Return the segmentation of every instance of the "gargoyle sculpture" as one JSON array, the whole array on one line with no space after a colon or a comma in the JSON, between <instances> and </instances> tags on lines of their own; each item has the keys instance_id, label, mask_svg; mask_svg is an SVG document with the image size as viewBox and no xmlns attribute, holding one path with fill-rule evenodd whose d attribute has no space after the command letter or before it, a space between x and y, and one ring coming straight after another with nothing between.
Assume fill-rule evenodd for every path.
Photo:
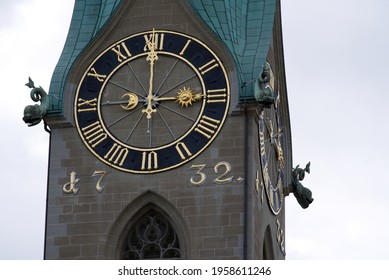
<instances>
[{"instance_id":1,"label":"gargoyle sculpture","mask_svg":"<svg viewBox=\"0 0 389 280\"><path fill-rule=\"evenodd\" d=\"M308 208L311 203L313 202L312 193L309 189L303 186L303 185L299 182L303 180L305 176L305 172L309 174L310 172L310 162L309 162L304 169L300 168L297 164L296 168L292 169L292 175L293 193L301 207L304 209Z\"/></svg>"},{"instance_id":2,"label":"gargoyle sculpture","mask_svg":"<svg viewBox=\"0 0 389 280\"><path fill-rule=\"evenodd\" d=\"M34 102L41 102L41 104L29 105L25 107L24 112L23 121L28 124L29 127L32 126L39 124L41 120L45 117L47 110L49 106L49 101L48 96L44 89L40 86L39 88L35 87L34 82L29 77L29 82L25 85L32 89L31 90L30 94L31 98Z\"/></svg>"},{"instance_id":3,"label":"gargoyle sculpture","mask_svg":"<svg viewBox=\"0 0 389 280\"><path fill-rule=\"evenodd\" d=\"M257 102L267 108L269 108L273 103L274 105L274 99L273 90L269 83L270 83L271 77L271 67L269 63L265 62L262 67L262 70L257 80L257 82L255 86L255 98Z\"/></svg>"}]
</instances>

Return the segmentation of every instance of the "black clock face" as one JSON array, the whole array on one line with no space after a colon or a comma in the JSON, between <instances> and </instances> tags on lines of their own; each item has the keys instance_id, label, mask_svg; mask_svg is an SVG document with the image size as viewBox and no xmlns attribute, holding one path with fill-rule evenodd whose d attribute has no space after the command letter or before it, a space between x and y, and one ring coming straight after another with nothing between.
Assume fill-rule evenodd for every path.
<instances>
[{"instance_id":1,"label":"black clock face","mask_svg":"<svg viewBox=\"0 0 389 280\"><path fill-rule=\"evenodd\" d=\"M230 101L229 81L223 64L213 51L202 42L188 35L164 30L154 30L130 36L114 44L101 53L88 68L82 78L76 93L74 107L76 126L83 141L92 153L105 163L119 170L136 173L155 173L177 167L196 157L213 141L220 131L227 115Z\"/></svg>"},{"instance_id":2,"label":"black clock face","mask_svg":"<svg viewBox=\"0 0 389 280\"><path fill-rule=\"evenodd\" d=\"M284 170L283 145L283 136L281 115L278 109L280 99L276 92L275 104L269 109L264 108L259 119L259 128L260 156L264 187L266 192L270 207L273 213L276 215L281 211L283 203Z\"/></svg>"}]
</instances>

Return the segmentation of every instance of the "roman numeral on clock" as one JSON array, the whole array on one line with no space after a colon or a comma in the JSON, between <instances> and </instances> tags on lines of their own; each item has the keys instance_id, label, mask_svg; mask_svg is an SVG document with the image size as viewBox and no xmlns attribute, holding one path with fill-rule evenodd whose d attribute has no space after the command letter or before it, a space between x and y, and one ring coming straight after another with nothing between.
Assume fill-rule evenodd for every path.
<instances>
[{"instance_id":1,"label":"roman numeral on clock","mask_svg":"<svg viewBox=\"0 0 389 280\"><path fill-rule=\"evenodd\" d=\"M185 160L187 156L192 156L192 154L188 148L185 143L181 142L177 143L175 147L180 156L182 160Z\"/></svg>"},{"instance_id":2,"label":"roman numeral on clock","mask_svg":"<svg viewBox=\"0 0 389 280\"><path fill-rule=\"evenodd\" d=\"M227 93L226 95L226 90L224 87L223 89L219 89L209 90L206 91L207 103L216 103L220 102L225 103L226 101Z\"/></svg>"},{"instance_id":3,"label":"roman numeral on clock","mask_svg":"<svg viewBox=\"0 0 389 280\"><path fill-rule=\"evenodd\" d=\"M149 35L144 35L145 42L144 51L158 50L162 50L163 49L164 39L164 33L158 34L160 33L155 33L153 29L153 33Z\"/></svg>"},{"instance_id":4,"label":"roman numeral on clock","mask_svg":"<svg viewBox=\"0 0 389 280\"><path fill-rule=\"evenodd\" d=\"M97 121L81 129L88 143L92 145L93 149L95 147L107 138L107 135L102 128L102 127L99 121Z\"/></svg>"},{"instance_id":5,"label":"roman numeral on clock","mask_svg":"<svg viewBox=\"0 0 389 280\"><path fill-rule=\"evenodd\" d=\"M81 98L79 98L78 101L79 103L77 105L78 109L77 112L95 111L98 109L96 109L97 103L97 98L94 98L89 100L85 100ZM79 108L83 106L89 106L86 108Z\"/></svg>"},{"instance_id":6,"label":"roman numeral on clock","mask_svg":"<svg viewBox=\"0 0 389 280\"><path fill-rule=\"evenodd\" d=\"M96 68L91 68L89 72L88 71L87 76L91 76L96 78L99 82L104 82L104 81L107 76L107 75L98 74L96 70L94 69Z\"/></svg>"},{"instance_id":7,"label":"roman numeral on clock","mask_svg":"<svg viewBox=\"0 0 389 280\"><path fill-rule=\"evenodd\" d=\"M123 42L117 45L110 49L117 54L117 56L118 62L122 62L128 58L132 56L127 47L125 43L126 42Z\"/></svg>"},{"instance_id":8,"label":"roman numeral on clock","mask_svg":"<svg viewBox=\"0 0 389 280\"><path fill-rule=\"evenodd\" d=\"M158 169L158 160L157 153L154 151L148 152L150 153L144 152L142 154L142 159L141 170L146 170L147 167L147 170Z\"/></svg>"},{"instance_id":9,"label":"roman numeral on clock","mask_svg":"<svg viewBox=\"0 0 389 280\"><path fill-rule=\"evenodd\" d=\"M212 136L216 131L220 122L220 121L209 117L205 115L204 114L201 118L200 122L199 122L194 130L209 139L211 138L211 134Z\"/></svg>"},{"instance_id":10,"label":"roman numeral on clock","mask_svg":"<svg viewBox=\"0 0 389 280\"><path fill-rule=\"evenodd\" d=\"M189 39L186 43L183 48L179 54L182 56L185 52L187 48L191 42L192 40Z\"/></svg>"},{"instance_id":11,"label":"roman numeral on clock","mask_svg":"<svg viewBox=\"0 0 389 280\"><path fill-rule=\"evenodd\" d=\"M217 59L212 59L212 60L200 67L198 69L201 73L201 75L203 75L215 68L219 66L219 65L216 60Z\"/></svg>"},{"instance_id":12,"label":"roman numeral on clock","mask_svg":"<svg viewBox=\"0 0 389 280\"><path fill-rule=\"evenodd\" d=\"M108 159L109 162L113 162L115 164L119 164L117 165L122 166L129 152L127 148L122 147L122 146L116 143L114 143L114 144L104 157L104 159Z\"/></svg>"}]
</instances>

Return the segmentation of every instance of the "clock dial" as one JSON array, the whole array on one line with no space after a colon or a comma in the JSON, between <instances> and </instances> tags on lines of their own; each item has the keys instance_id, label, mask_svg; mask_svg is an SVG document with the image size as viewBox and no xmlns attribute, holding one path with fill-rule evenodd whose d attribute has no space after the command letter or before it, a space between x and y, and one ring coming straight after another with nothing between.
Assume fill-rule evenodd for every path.
<instances>
[{"instance_id":1,"label":"clock dial","mask_svg":"<svg viewBox=\"0 0 389 280\"><path fill-rule=\"evenodd\" d=\"M229 82L223 64L213 51L202 42L185 34L169 31L152 30L130 36L114 44L101 53L88 68L82 78L76 94L74 108L76 125L83 141L93 154L105 163L123 171L138 173L153 173L167 170L182 165L197 156L215 139L223 125L228 112L230 100Z\"/></svg>"},{"instance_id":2,"label":"clock dial","mask_svg":"<svg viewBox=\"0 0 389 280\"><path fill-rule=\"evenodd\" d=\"M283 146L283 135L281 117L280 113L278 109L280 100L278 94L274 93L276 97L274 105L270 108L264 108L259 119L259 129L260 155L262 172L264 185L271 210L276 215L281 211L283 203L284 170Z\"/></svg>"}]
</instances>

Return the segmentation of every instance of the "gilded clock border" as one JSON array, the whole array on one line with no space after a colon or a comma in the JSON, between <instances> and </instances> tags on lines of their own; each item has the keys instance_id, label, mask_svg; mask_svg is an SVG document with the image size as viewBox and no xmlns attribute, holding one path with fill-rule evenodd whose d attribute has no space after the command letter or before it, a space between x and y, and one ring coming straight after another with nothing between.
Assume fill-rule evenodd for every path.
<instances>
[{"instance_id":1,"label":"gilded clock border","mask_svg":"<svg viewBox=\"0 0 389 280\"><path fill-rule=\"evenodd\" d=\"M103 51L92 61L82 77L76 91L74 105L74 116L77 129L82 140L88 149L100 160L106 164L120 170L131 173L143 174L156 173L166 171L178 167L195 158L205 150L214 140L219 134L228 114L230 103L230 82L226 70L219 57L204 43L196 38L186 34L174 31L164 30L148 30L150 31L141 32L128 36L112 44ZM199 151L178 163L174 165L161 169L140 171L120 167L110 162L97 153L87 142L82 132L78 121L77 110L77 99L82 85L87 75L91 70L97 61L106 53L114 47L131 38L143 35L150 34L151 32L162 33L169 33L184 37L188 39L196 42L202 46L215 58L223 73L226 85L226 103L220 124L215 132L212 136ZM127 62L142 56L146 55L146 53L141 53L134 56L129 57L121 63L116 66L109 74L100 89L98 96L98 118L104 130L113 141L133 150L148 152L151 152L159 150L172 146L190 134L194 129L203 115L206 100L204 99L199 113L193 125L182 135L177 140L159 147L151 148L145 148L133 147L112 136L110 132L105 126L105 124L101 115L100 103L101 99L101 93L110 77ZM190 66L195 72L201 83L203 90L206 89L203 79L199 72L193 64L186 59L177 55L178 54L161 51L157 52L166 55L174 56L180 59Z\"/></svg>"}]
</instances>

